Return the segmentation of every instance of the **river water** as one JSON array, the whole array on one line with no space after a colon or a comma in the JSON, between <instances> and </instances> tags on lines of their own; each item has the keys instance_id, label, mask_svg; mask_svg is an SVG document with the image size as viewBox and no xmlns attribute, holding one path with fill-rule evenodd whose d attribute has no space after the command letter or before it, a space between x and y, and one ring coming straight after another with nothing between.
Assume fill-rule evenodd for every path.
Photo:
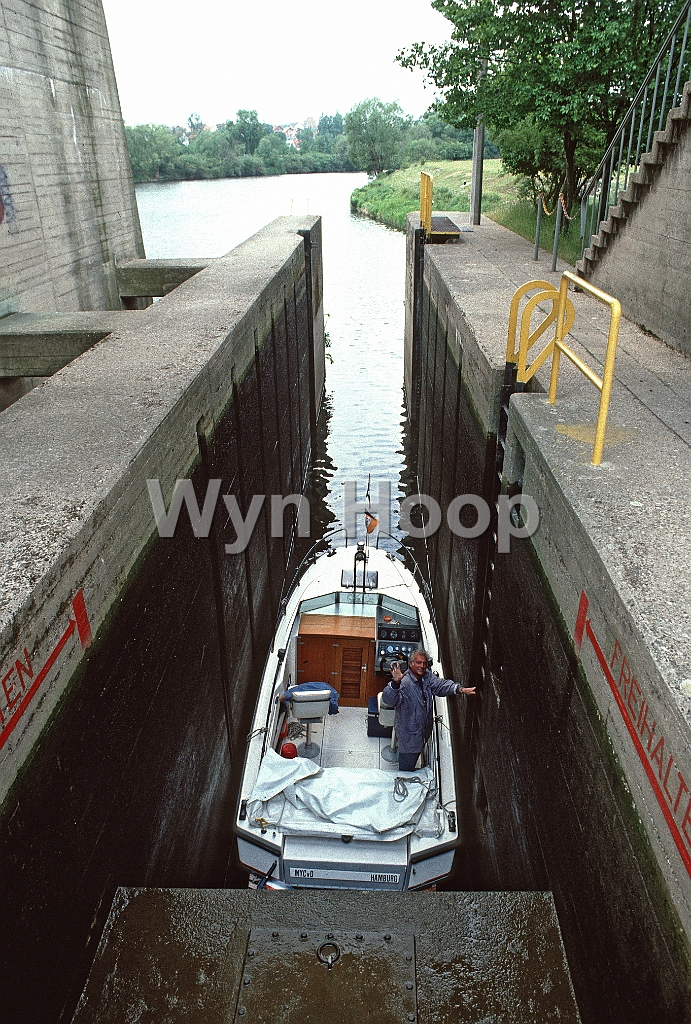
<instances>
[{"instance_id":1,"label":"river water","mask_svg":"<svg viewBox=\"0 0 691 1024\"><path fill-rule=\"evenodd\" d=\"M392 522L397 523L398 498L402 497L401 473L405 471L403 451L403 367L405 235L369 220L351 214L349 200L352 190L366 183L365 173L295 175L138 185L136 191L147 258L210 257L221 256L276 217L288 214L320 214L323 230L324 304L329 341L325 406L326 452L317 452L317 491L324 495L327 513L320 518L342 522L343 481L357 480L359 497L364 498L369 474L372 479L372 500L377 501L377 480L391 480ZM396 546L383 538L380 546ZM395 526L392 533L402 536Z\"/></svg>"}]
</instances>

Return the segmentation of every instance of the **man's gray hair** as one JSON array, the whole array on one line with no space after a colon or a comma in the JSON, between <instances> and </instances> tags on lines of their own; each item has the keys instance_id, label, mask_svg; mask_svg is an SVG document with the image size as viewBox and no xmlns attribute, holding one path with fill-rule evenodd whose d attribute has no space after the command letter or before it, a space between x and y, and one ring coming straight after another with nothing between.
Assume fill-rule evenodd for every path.
<instances>
[{"instance_id":1,"label":"man's gray hair","mask_svg":"<svg viewBox=\"0 0 691 1024\"><path fill-rule=\"evenodd\" d=\"M411 655L411 659L417 655L424 656L427 662L429 663L430 657L428 653L424 648L420 646L413 651Z\"/></svg>"}]
</instances>

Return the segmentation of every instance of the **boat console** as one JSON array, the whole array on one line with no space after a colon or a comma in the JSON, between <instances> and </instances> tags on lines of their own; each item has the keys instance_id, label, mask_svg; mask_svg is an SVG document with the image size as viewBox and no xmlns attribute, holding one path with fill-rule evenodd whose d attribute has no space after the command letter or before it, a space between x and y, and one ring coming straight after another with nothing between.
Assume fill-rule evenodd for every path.
<instances>
[{"instance_id":1,"label":"boat console","mask_svg":"<svg viewBox=\"0 0 691 1024\"><path fill-rule=\"evenodd\" d=\"M383 603L377 607L377 626L376 668L379 673L390 673L392 662L397 661L405 672L409 658L421 642L421 632L416 609L401 602L384 599Z\"/></svg>"}]
</instances>

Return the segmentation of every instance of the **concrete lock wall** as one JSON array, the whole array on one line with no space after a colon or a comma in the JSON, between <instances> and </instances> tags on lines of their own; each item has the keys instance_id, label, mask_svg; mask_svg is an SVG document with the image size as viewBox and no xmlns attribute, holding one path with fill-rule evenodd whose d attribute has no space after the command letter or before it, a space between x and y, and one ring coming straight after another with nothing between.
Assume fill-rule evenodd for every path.
<instances>
[{"instance_id":1,"label":"concrete lock wall","mask_svg":"<svg viewBox=\"0 0 691 1024\"><path fill-rule=\"evenodd\" d=\"M649 606L631 597L632 563L611 556L627 543L639 554L645 535L632 532L631 483L631 453L615 449L604 475L594 471L584 445L563 439L584 429L568 426L592 417L593 399L575 375L561 371L565 396L553 410L541 394L547 378L536 377L531 392L512 398L502 488L517 485L536 499L542 520L532 539L513 540L510 554L498 554L489 536L465 540L442 528L428 542L429 564L446 671L480 688L481 698L468 704L461 723L461 815L467 839L457 881L459 888L552 889L580 1009L584 1022L682 1021L689 1004L690 873L691 829L682 830L691 764L691 737L684 704L675 687L683 674L684 626L663 610L662 594L650 593L655 547L638 561ZM516 286L545 273L531 266L528 250L501 263L515 236L485 221L461 246L425 246L420 342L413 339L414 295L407 293L406 386L410 395L416 358L420 380L417 426L410 434L422 491L435 497L444 512L452 494L481 493L491 506L497 494L497 440L509 304ZM679 457L670 441L638 421L634 432L616 427L644 465L674 466ZM640 487L664 523L677 503L683 516L683 499L664 486L664 473L636 466ZM615 387L612 422L631 422L630 397ZM581 324L599 315L576 296ZM409 215L409 259L419 217ZM658 800L666 777L671 799ZM629 510L621 524L611 506ZM641 738L636 723L649 711ZM657 555L668 547L660 536ZM476 520L469 509L467 527Z\"/></svg>"},{"instance_id":2,"label":"concrete lock wall","mask_svg":"<svg viewBox=\"0 0 691 1024\"><path fill-rule=\"evenodd\" d=\"M259 676L276 620L293 540L288 512L283 539L270 536L268 498L245 553L227 556L224 545L236 539L220 496L208 539L194 537L184 506L173 538L158 536L145 480L158 478L168 506L176 478L191 477L201 508L209 478L222 480L221 494L235 494L245 515L253 495L301 493L305 486L316 415L325 377L319 218L280 218L145 311L129 313L125 325L0 414L2 557L0 564L0 662L2 666L0 900L4 939L13 955L3 961L3 1020L70 1020L117 884L211 887L232 883L231 846L233 772L239 770ZM305 243L300 228L311 237L312 309L308 297ZM239 755L230 761L228 734Z\"/></svg>"},{"instance_id":3,"label":"concrete lock wall","mask_svg":"<svg viewBox=\"0 0 691 1024\"><path fill-rule=\"evenodd\" d=\"M121 309L115 271L116 261L145 255L103 9L100 0L48 0L38 3L27 0L9 0L0 4L0 115L4 129L0 155L0 317L17 312L66 312L95 309ZM29 380L0 381L0 403L5 390L12 399L32 385Z\"/></svg>"},{"instance_id":4,"label":"concrete lock wall","mask_svg":"<svg viewBox=\"0 0 691 1024\"><path fill-rule=\"evenodd\" d=\"M619 297L626 315L679 351L691 358L691 282L689 274L691 263L691 132L686 128L654 180L649 194L637 205L611 246L594 265L590 280L600 288Z\"/></svg>"}]
</instances>

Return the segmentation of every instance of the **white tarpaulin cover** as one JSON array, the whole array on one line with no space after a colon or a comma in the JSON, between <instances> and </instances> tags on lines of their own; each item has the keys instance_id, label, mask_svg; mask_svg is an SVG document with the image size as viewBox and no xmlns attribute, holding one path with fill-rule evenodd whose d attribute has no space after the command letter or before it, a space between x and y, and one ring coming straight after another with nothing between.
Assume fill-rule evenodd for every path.
<instances>
[{"instance_id":1,"label":"white tarpaulin cover","mask_svg":"<svg viewBox=\"0 0 691 1024\"><path fill-rule=\"evenodd\" d=\"M248 801L247 813L250 824L259 828L261 818L266 826L279 828L284 834L324 836L347 834L366 839L393 840L411 834L436 835L439 829L434 774L429 767L410 773L395 773L377 769L357 770L339 767L325 768L306 758L285 759L269 748L263 757L253 792Z\"/></svg>"}]
</instances>

